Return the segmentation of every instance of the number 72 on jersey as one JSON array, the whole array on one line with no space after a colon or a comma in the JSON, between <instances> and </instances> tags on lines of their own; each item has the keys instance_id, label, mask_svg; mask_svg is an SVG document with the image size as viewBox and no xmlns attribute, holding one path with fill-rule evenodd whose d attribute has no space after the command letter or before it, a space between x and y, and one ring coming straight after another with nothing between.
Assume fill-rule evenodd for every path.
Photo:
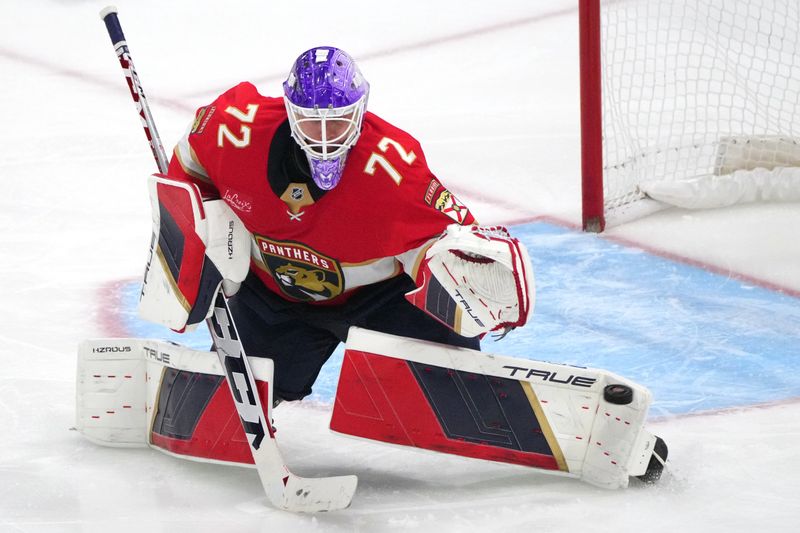
<instances>
[{"instance_id":1,"label":"number 72 on jersey","mask_svg":"<svg viewBox=\"0 0 800 533\"><path fill-rule=\"evenodd\" d=\"M381 167L398 186L403 178L399 171L392 164L385 155L391 147L397 151L404 162L410 165L416 160L416 154L412 151L407 151L397 142L387 137L383 137L376 147L383 153L374 152L371 154L364 168L364 172L374 177L377 165Z\"/></svg>"}]
</instances>

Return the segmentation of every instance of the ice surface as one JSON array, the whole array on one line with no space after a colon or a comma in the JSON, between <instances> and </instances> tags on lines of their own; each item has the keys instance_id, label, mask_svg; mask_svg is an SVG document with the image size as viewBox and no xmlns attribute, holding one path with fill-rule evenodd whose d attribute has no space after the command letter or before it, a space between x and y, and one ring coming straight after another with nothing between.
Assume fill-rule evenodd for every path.
<instances>
[{"instance_id":1,"label":"ice surface","mask_svg":"<svg viewBox=\"0 0 800 533\"><path fill-rule=\"evenodd\" d=\"M276 413L280 442L291 467L303 476L357 473L361 485L350 510L319 516L295 516L268 508L254 471L180 461L152 451L106 449L93 445L69 429L74 423L75 348L82 338L137 333L142 326L128 319L136 279L141 273L151 230L145 179L154 166L98 11L106 4L94 1L3 1L0 22L0 170L4 189L0 204L0 271L5 276L0 322L0 531L507 531L513 529L548 531L795 531L800 514L800 462L795 446L800 435L800 299L800 205L792 204L745 206L706 212L667 211L613 230L601 239L565 228L579 222L579 152L576 13L573 1L339 1L335 10L316 0L299 3L118 0L122 23L165 144L170 147L186 126L193 109L240 80L254 80L264 94L277 94L283 73L299 50L331 42L353 53L372 85L371 109L420 138L432 169L487 223L511 222L532 251L538 282L537 316L531 325L498 344L486 343L489 351L607 368L642 382L655 392L652 426L670 445L672 475L660 485L609 492L518 468L383 446L333 435L326 430L336 365L326 367L313 402L283 405Z\"/></svg>"}]
</instances>

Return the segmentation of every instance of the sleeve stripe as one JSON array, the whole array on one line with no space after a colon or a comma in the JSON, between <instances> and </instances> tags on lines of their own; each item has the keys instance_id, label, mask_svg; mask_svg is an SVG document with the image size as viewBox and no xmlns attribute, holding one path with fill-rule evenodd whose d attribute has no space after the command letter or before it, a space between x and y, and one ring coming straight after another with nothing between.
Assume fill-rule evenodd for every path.
<instances>
[{"instance_id":1,"label":"sleeve stripe","mask_svg":"<svg viewBox=\"0 0 800 533\"><path fill-rule=\"evenodd\" d=\"M211 183L207 172L199 162L196 154L188 142L188 136L184 136L175 147L174 154L183 170L189 175L202 181Z\"/></svg>"},{"instance_id":2,"label":"sleeve stripe","mask_svg":"<svg viewBox=\"0 0 800 533\"><path fill-rule=\"evenodd\" d=\"M438 239L438 236L425 243L421 246L411 250L399 256L397 256L403 265L406 272L412 279L416 280L418 272L428 250Z\"/></svg>"}]
</instances>

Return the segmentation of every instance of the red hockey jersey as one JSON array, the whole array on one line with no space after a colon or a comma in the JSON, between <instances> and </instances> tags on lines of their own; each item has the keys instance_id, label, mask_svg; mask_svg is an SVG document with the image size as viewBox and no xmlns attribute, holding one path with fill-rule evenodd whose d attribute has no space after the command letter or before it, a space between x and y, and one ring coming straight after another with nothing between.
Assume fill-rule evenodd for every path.
<instances>
[{"instance_id":1,"label":"red hockey jersey","mask_svg":"<svg viewBox=\"0 0 800 533\"><path fill-rule=\"evenodd\" d=\"M220 96L212 104L197 110L195 121L175 149L169 169L170 177L188 179L197 184L205 199L222 198L235 211L252 235L251 268L269 289L291 301L338 303L344 301L353 290L406 272L414 279L426 249L450 223L473 224L473 215L430 172L420 145L413 137L371 113L366 113L360 138L348 154L341 181L332 191L320 191L308 178L291 171L280 154L299 150L290 136L287 115L282 99L261 96L251 83L242 83Z\"/></svg>"}]
</instances>

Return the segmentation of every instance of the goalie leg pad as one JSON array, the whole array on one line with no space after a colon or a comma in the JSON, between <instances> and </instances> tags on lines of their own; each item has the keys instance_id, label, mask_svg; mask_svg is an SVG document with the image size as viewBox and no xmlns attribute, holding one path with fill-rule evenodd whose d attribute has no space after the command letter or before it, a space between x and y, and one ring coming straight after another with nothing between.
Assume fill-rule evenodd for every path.
<instances>
[{"instance_id":1,"label":"goalie leg pad","mask_svg":"<svg viewBox=\"0 0 800 533\"><path fill-rule=\"evenodd\" d=\"M494 355L355 328L350 329L330 427L333 431L375 440L465 456L533 467L545 472L576 478L604 488L626 487L630 477L645 474L655 440L643 427L651 396L647 389L606 371ZM609 383L629 388L633 395L622 404L617 398L606 398L605 389Z\"/></svg>"},{"instance_id":2,"label":"goalie leg pad","mask_svg":"<svg viewBox=\"0 0 800 533\"><path fill-rule=\"evenodd\" d=\"M159 382L158 391L154 402L149 445L172 455L207 462L253 465L253 459L243 428L223 376L176 369L165 367ZM260 379L257 383L258 395L265 403L269 394L268 382Z\"/></svg>"},{"instance_id":3,"label":"goalie leg pad","mask_svg":"<svg viewBox=\"0 0 800 533\"><path fill-rule=\"evenodd\" d=\"M143 339L90 339L79 345L76 396L76 428L85 437L100 445L122 447L150 446L168 454L197 461L246 465L253 463L252 455L228 387L223 381L223 372L216 353L195 350L165 342ZM256 387L263 404L270 413L272 402L271 384L273 368L271 359L252 358L250 362L256 378Z\"/></svg>"},{"instance_id":4,"label":"goalie leg pad","mask_svg":"<svg viewBox=\"0 0 800 533\"><path fill-rule=\"evenodd\" d=\"M147 445L147 408L146 404L147 388L147 364L143 355L143 341L139 339L90 339L79 344L76 380L76 429L85 437L93 442L107 446L124 447L142 447Z\"/></svg>"}]
</instances>

